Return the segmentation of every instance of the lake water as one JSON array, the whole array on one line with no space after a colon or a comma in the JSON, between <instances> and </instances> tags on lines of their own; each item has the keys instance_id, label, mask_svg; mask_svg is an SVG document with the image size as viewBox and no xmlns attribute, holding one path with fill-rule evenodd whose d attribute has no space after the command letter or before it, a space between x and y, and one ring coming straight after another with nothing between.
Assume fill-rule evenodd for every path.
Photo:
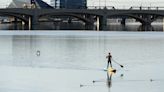
<instances>
[{"instance_id":1,"label":"lake water","mask_svg":"<svg viewBox=\"0 0 164 92\"><path fill-rule=\"evenodd\" d=\"M163 57L164 53L164 32L119 32L110 31L112 32L81 31L0 31L0 91L3 92L164 92L164 61ZM121 68L120 66L113 62L113 67L118 71L111 76L111 81L109 81L109 77L106 71L103 70L106 68L107 60L105 58L109 51L112 53L113 59L125 67Z\"/></svg>"}]
</instances>

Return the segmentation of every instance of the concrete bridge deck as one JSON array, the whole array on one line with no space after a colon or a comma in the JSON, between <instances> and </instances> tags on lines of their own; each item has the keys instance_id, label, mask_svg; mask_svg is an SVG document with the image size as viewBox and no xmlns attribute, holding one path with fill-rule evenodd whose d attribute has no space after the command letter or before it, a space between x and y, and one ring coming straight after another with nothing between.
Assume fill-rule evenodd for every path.
<instances>
[{"instance_id":1,"label":"concrete bridge deck","mask_svg":"<svg viewBox=\"0 0 164 92\"><path fill-rule=\"evenodd\" d=\"M107 23L107 19L110 18L133 18L140 22L144 25L149 25L158 18L162 17L163 19L164 15L164 10L159 10L158 8L153 10L149 9L148 10L138 9L125 9L127 10L121 9L106 9L108 8L100 9L31 9L13 8L8 8L6 9L0 9L0 15L3 16L11 16L19 19L32 26L32 25L36 25L39 21L40 18L49 18L57 16L61 16L74 17L82 21L87 24L92 24L96 21L99 21L100 26L103 30L106 27ZM99 20L94 20L97 19Z\"/></svg>"}]
</instances>

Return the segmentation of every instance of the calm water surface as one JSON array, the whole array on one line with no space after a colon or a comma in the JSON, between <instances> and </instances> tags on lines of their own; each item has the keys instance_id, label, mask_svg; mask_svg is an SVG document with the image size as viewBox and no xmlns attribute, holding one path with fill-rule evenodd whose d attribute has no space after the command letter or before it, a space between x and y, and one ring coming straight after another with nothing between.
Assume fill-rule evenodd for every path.
<instances>
[{"instance_id":1,"label":"calm water surface","mask_svg":"<svg viewBox=\"0 0 164 92\"><path fill-rule=\"evenodd\" d=\"M164 53L164 32L111 32L71 31L57 31L53 32L49 31L39 31L23 32L13 31L15 32L7 31L0 31L0 74L0 91L5 92L164 92L164 61L163 57ZM113 67L117 69L117 72L111 76L111 85L109 85L109 79L106 71L102 71L106 66L106 58L105 58L109 50L112 54L114 59L121 64L124 65L124 68L119 68L121 67L113 62Z\"/></svg>"}]
</instances>

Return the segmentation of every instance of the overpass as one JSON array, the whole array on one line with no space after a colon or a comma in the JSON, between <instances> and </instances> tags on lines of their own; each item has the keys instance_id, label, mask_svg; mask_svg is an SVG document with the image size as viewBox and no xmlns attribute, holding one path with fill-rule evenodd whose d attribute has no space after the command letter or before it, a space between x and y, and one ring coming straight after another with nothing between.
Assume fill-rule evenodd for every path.
<instances>
[{"instance_id":1,"label":"overpass","mask_svg":"<svg viewBox=\"0 0 164 92\"><path fill-rule=\"evenodd\" d=\"M23 21L27 24L33 26L38 24L39 23L39 19L44 18L48 18L46 19L53 17L53 18L57 16L62 16L73 17L78 19L88 25L93 25L95 21L99 21L100 27L102 30L106 28L107 23L107 19L110 18L133 18L135 19L144 25L149 25L158 18L163 18L164 16L164 10L159 10L158 8L153 10L149 9L146 10L142 9L131 9L133 8L122 10L124 9L113 9L115 8L110 9L106 8L102 9L36 9L38 8L32 9L14 8L10 8L6 9L0 9L0 15L3 16L11 16L19 19Z\"/></svg>"}]
</instances>

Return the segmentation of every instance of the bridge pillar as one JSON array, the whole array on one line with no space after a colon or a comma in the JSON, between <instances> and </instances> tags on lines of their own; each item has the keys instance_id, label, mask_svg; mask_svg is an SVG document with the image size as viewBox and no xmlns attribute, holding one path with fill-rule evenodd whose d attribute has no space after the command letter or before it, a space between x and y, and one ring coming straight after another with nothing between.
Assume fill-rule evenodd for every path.
<instances>
[{"instance_id":1,"label":"bridge pillar","mask_svg":"<svg viewBox=\"0 0 164 92\"><path fill-rule=\"evenodd\" d=\"M99 26L100 30L106 30L107 26L107 16L102 16L99 18L100 20L99 19L100 23L99 24L101 25Z\"/></svg>"},{"instance_id":2,"label":"bridge pillar","mask_svg":"<svg viewBox=\"0 0 164 92\"><path fill-rule=\"evenodd\" d=\"M144 20L145 21L141 24L144 25L151 25L151 15L144 15L142 17Z\"/></svg>"},{"instance_id":3,"label":"bridge pillar","mask_svg":"<svg viewBox=\"0 0 164 92\"><path fill-rule=\"evenodd\" d=\"M14 22L13 20L14 25L14 29L18 30L16 29L18 29L17 22L18 24L18 20L15 16L14 18Z\"/></svg>"},{"instance_id":4,"label":"bridge pillar","mask_svg":"<svg viewBox=\"0 0 164 92\"><path fill-rule=\"evenodd\" d=\"M72 17L68 17L68 23L72 23Z\"/></svg>"},{"instance_id":5,"label":"bridge pillar","mask_svg":"<svg viewBox=\"0 0 164 92\"><path fill-rule=\"evenodd\" d=\"M25 25L25 22L23 21L20 22L22 23L20 24ZM24 15L21 17L25 18L27 16Z\"/></svg>"},{"instance_id":6,"label":"bridge pillar","mask_svg":"<svg viewBox=\"0 0 164 92\"><path fill-rule=\"evenodd\" d=\"M98 16L96 16L96 30L99 31L100 29L100 23L99 25L100 21Z\"/></svg>"},{"instance_id":7,"label":"bridge pillar","mask_svg":"<svg viewBox=\"0 0 164 92\"><path fill-rule=\"evenodd\" d=\"M90 30L92 30L94 25L94 20L93 16L85 14L87 15L83 16L84 18L89 20L91 22L85 22L85 29Z\"/></svg>"},{"instance_id":8,"label":"bridge pillar","mask_svg":"<svg viewBox=\"0 0 164 92\"><path fill-rule=\"evenodd\" d=\"M138 31L154 31L154 28L150 25L141 25L140 27L139 25Z\"/></svg>"},{"instance_id":9,"label":"bridge pillar","mask_svg":"<svg viewBox=\"0 0 164 92\"><path fill-rule=\"evenodd\" d=\"M33 15L30 19L31 21L29 22L32 22L28 24L32 26L30 26L32 30L33 29L35 29L33 30L38 29L37 26L39 24L38 20L38 16L37 15Z\"/></svg>"},{"instance_id":10,"label":"bridge pillar","mask_svg":"<svg viewBox=\"0 0 164 92\"><path fill-rule=\"evenodd\" d=\"M15 17L14 19L14 23L17 23L18 21L19 20Z\"/></svg>"},{"instance_id":11,"label":"bridge pillar","mask_svg":"<svg viewBox=\"0 0 164 92\"><path fill-rule=\"evenodd\" d=\"M127 24L126 23L126 18L122 18L121 23L123 25Z\"/></svg>"},{"instance_id":12,"label":"bridge pillar","mask_svg":"<svg viewBox=\"0 0 164 92\"><path fill-rule=\"evenodd\" d=\"M141 24L144 26L148 26L152 24L150 23L152 22L146 21Z\"/></svg>"},{"instance_id":13,"label":"bridge pillar","mask_svg":"<svg viewBox=\"0 0 164 92\"><path fill-rule=\"evenodd\" d=\"M30 16L28 19L28 29L31 30L32 26L32 22L30 21L32 21Z\"/></svg>"},{"instance_id":14,"label":"bridge pillar","mask_svg":"<svg viewBox=\"0 0 164 92\"><path fill-rule=\"evenodd\" d=\"M91 21L90 22L86 22L86 24L93 25L94 23L94 17L90 15L85 15L86 20L87 19Z\"/></svg>"}]
</instances>

